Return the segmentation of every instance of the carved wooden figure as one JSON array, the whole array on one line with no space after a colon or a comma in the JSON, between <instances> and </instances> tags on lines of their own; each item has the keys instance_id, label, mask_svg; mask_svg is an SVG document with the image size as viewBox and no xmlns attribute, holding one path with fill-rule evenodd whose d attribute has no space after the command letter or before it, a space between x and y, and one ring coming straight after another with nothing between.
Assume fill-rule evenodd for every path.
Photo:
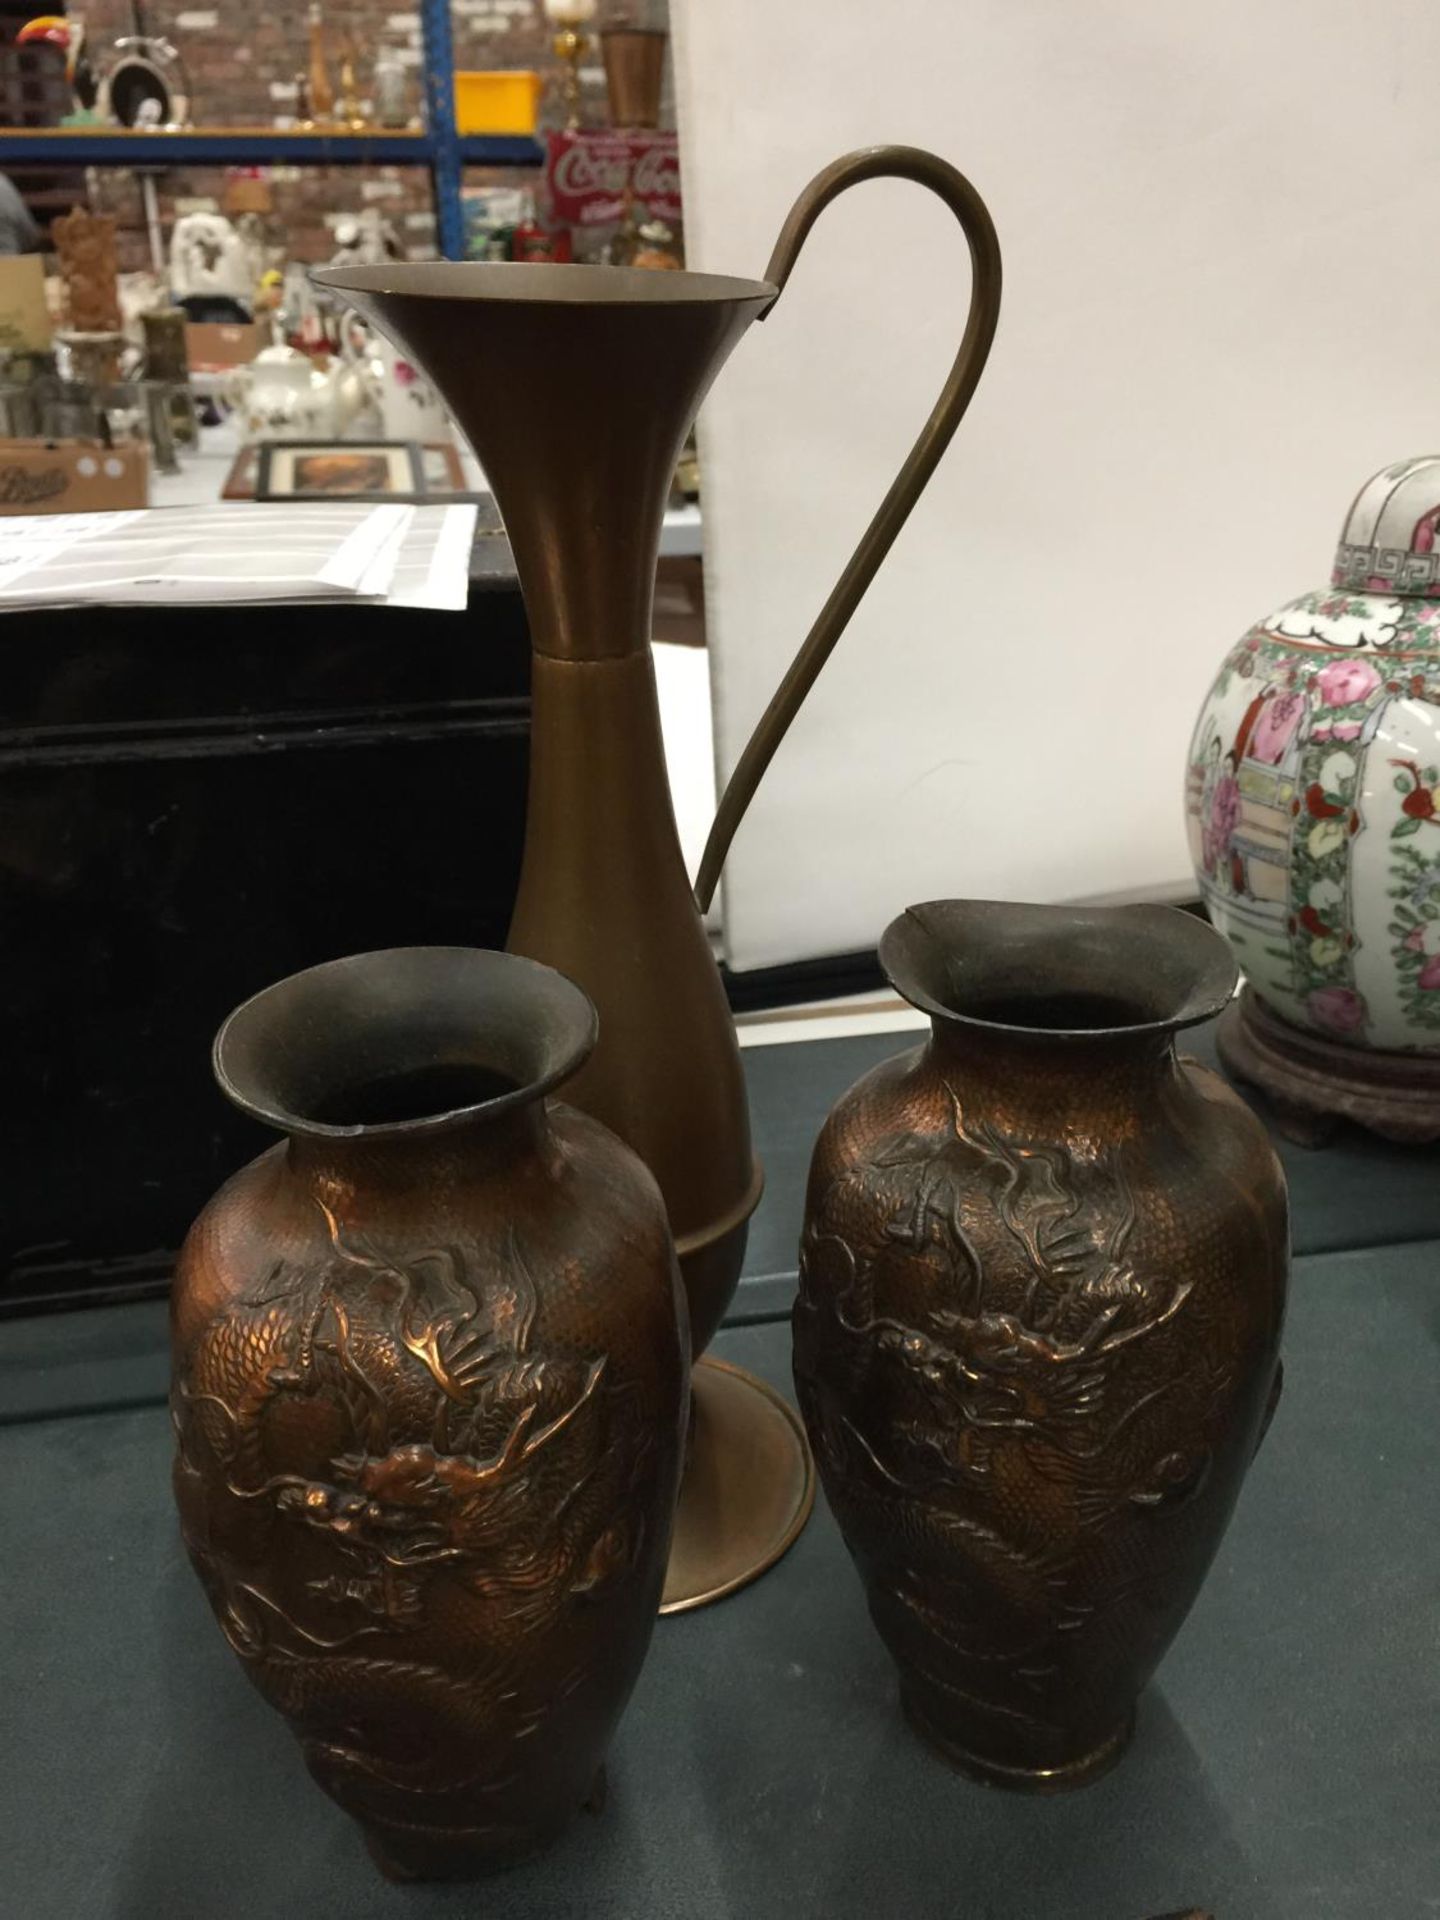
<instances>
[{"instance_id":1,"label":"carved wooden figure","mask_svg":"<svg viewBox=\"0 0 1440 1920\"><path fill-rule=\"evenodd\" d=\"M58 254L60 275L66 290L67 326L80 333L115 333L123 327L119 296L116 221L113 215L95 214L79 206L52 221L51 232Z\"/></svg>"}]
</instances>

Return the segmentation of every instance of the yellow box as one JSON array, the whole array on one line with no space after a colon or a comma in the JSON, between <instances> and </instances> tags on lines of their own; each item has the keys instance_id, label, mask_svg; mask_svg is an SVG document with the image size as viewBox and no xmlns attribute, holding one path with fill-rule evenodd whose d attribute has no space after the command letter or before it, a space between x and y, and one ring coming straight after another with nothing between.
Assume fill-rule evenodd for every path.
<instances>
[{"instance_id":1,"label":"yellow box","mask_svg":"<svg viewBox=\"0 0 1440 1920\"><path fill-rule=\"evenodd\" d=\"M461 134L534 134L543 79L536 70L458 70L455 75L456 126Z\"/></svg>"}]
</instances>

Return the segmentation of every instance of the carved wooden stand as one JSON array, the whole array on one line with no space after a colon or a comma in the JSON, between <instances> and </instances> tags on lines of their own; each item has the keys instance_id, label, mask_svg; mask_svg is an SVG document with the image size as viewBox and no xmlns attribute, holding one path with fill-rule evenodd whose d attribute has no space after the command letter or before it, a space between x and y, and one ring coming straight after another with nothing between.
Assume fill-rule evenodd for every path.
<instances>
[{"instance_id":1,"label":"carved wooden stand","mask_svg":"<svg viewBox=\"0 0 1440 1920\"><path fill-rule=\"evenodd\" d=\"M1440 1058L1361 1050L1325 1040L1284 1022L1248 985L1220 1019L1216 1047L1230 1075L1259 1089L1267 1097L1276 1127L1285 1137L1310 1148L1326 1144L1342 1121L1347 1119L1389 1140L1404 1144L1428 1144L1440 1139Z\"/></svg>"}]
</instances>

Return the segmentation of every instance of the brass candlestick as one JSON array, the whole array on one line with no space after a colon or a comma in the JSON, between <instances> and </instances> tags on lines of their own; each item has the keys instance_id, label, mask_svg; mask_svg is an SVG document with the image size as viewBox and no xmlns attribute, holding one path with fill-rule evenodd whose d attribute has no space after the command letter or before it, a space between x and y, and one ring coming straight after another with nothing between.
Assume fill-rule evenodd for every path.
<instances>
[{"instance_id":1,"label":"brass candlestick","mask_svg":"<svg viewBox=\"0 0 1440 1920\"><path fill-rule=\"evenodd\" d=\"M368 125L361 107L355 70L353 46L348 46L345 51L340 67L339 84L340 90L336 116L347 130L353 132L363 131Z\"/></svg>"},{"instance_id":2,"label":"brass candlestick","mask_svg":"<svg viewBox=\"0 0 1440 1920\"><path fill-rule=\"evenodd\" d=\"M581 126L580 98L581 92L579 69L581 60L591 45L589 37L575 26L565 26L556 33L553 43L553 50L562 63L561 83L566 129L575 130Z\"/></svg>"},{"instance_id":3,"label":"brass candlestick","mask_svg":"<svg viewBox=\"0 0 1440 1920\"><path fill-rule=\"evenodd\" d=\"M316 122L328 122L332 120L334 109L334 96L328 69L323 21L319 4L312 4L308 21L309 64L308 69L309 111Z\"/></svg>"}]
</instances>

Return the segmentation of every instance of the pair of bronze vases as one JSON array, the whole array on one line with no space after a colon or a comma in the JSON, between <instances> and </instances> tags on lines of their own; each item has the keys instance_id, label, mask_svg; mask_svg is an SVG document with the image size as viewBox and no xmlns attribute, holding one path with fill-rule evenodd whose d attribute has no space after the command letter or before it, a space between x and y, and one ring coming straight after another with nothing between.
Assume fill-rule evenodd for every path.
<instances>
[{"instance_id":1,"label":"pair of bronze vases","mask_svg":"<svg viewBox=\"0 0 1440 1920\"><path fill-rule=\"evenodd\" d=\"M229 1097L288 1137L221 1190L186 1240L174 1297L176 1484L186 1541L231 1646L298 1733L312 1774L360 1822L379 1864L398 1876L465 1874L542 1846L594 1794L609 1738L643 1660L656 1613L731 1592L784 1549L809 1510L804 1442L758 1381L700 1359L686 1444L689 1375L732 1298L759 1189L733 1027L675 841L648 652L650 594L664 495L688 422L722 357L775 299L816 214L845 185L888 172L929 185L954 209L970 240L976 287L964 340L941 400L785 681L722 802L697 889L703 905L758 777L969 403L995 329L1000 271L992 225L969 183L933 156L886 148L835 163L801 196L763 282L563 267L380 267L321 275L392 333L444 388L496 488L521 575L535 646L529 828L509 954L413 948L333 962L266 990L230 1017L216 1043L216 1071ZM1021 1785L1078 1783L1118 1754L1140 1689L1196 1593L1275 1395L1287 1255L1284 1186L1261 1128L1214 1080L1176 1062L1174 1032L1220 1009L1234 980L1227 948L1201 924L1159 908L1103 913L942 903L903 916L881 949L891 979L934 1023L929 1044L861 1081L826 1124L812 1170L796 1317L796 1385L825 1483L918 1726L962 1767Z\"/></svg>"}]
</instances>

